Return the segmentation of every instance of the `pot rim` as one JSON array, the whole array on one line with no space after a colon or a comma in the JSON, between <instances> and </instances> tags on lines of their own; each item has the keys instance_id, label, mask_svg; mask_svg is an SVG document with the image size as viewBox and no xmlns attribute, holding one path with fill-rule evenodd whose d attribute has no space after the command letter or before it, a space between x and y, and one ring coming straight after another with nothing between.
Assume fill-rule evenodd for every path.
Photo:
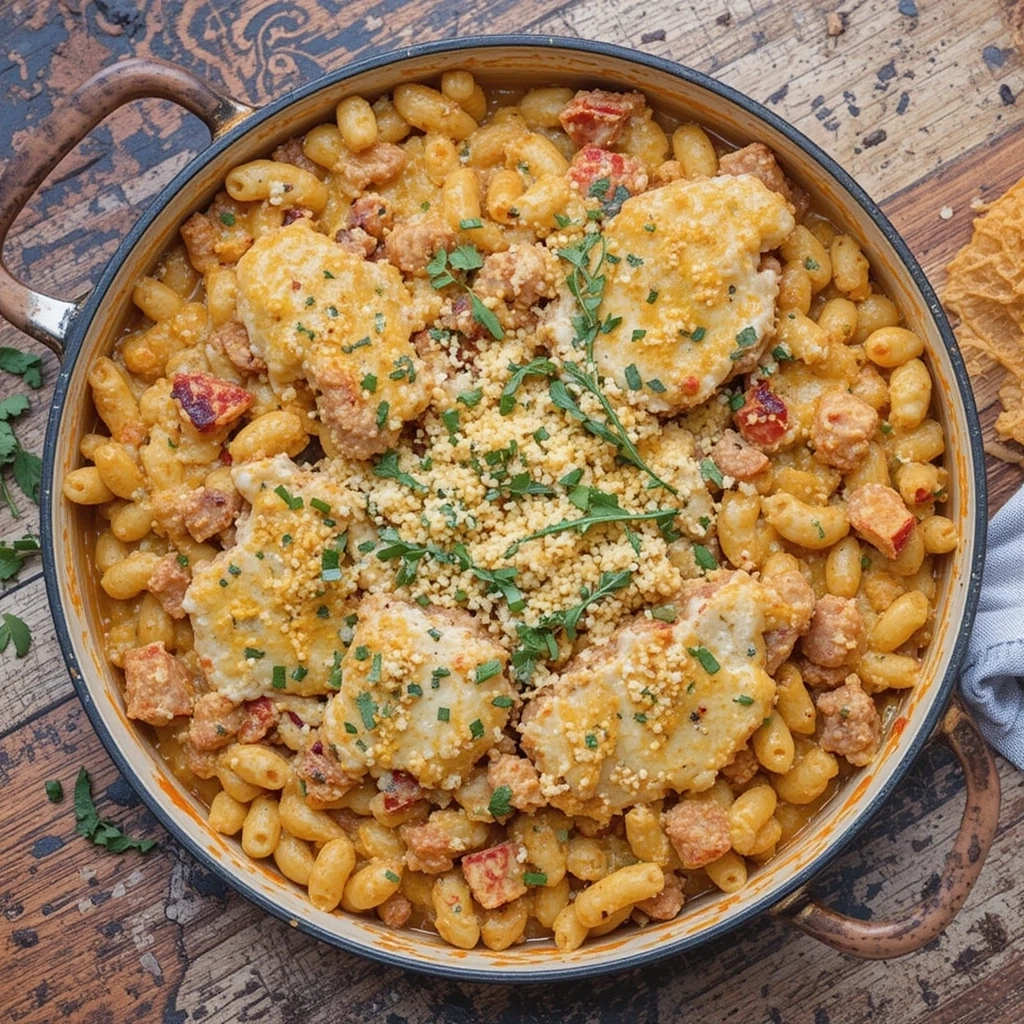
<instances>
[{"instance_id":1,"label":"pot rim","mask_svg":"<svg viewBox=\"0 0 1024 1024\"><path fill-rule=\"evenodd\" d=\"M49 413L43 453L43 474L40 498L40 525L44 576L58 641L75 690L106 751L161 825L197 860L261 910L326 943L395 967L457 980L496 983L529 983L590 977L643 966L713 941L760 915L806 885L846 849L884 805L929 740L952 697L957 672L965 654L979 598L987 524L986 481L980 423L966 368L944 311L921 266L884 213L854 178L812 140L758 101L705 74L671 60L615 44L570 37L501 34L432 41L359 59L290 91L261 107L199 153L154 197L120 245L72 321ZM913 736L888 768L889 775L873 798L857 812L858 822L801 868L736 913L696 933L669 939L661 946L613 958L603 957L581 963L551 961L512 972L463 966L456 960L419 960L329 931L312 920L298 920L263 892L224 866L216 855L180 830L168 804L152 796L115 740L95 702L75 656L59 583L53 520L56 447L68 390L86 336L124 259L142 239L165 206L207 165L253 130L304 99L361 74L425 56L499 48L514 49L567 50L609 58L661 72L720 97L766 123L811 157L858 205L892 247L922 299L947 352L968 423L975 515L973 559L964 592L964 613L943 678L935 683L935 697Z\"/></svg>"}]
</instances>

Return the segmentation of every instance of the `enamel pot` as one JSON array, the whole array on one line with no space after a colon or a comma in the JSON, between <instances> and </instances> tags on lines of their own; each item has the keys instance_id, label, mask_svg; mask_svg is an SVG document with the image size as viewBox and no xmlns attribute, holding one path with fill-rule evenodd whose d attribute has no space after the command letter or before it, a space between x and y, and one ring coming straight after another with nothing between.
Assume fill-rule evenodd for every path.
<instances>
[{"instance_id":1,"label":"enamel pot","mask_svg":"<svg viewBox=\"0 0 1024 1024\"><path fill-rule=\"evenodd\" d=\"M390 964L465 979L511 982L562 979L618 970L682 952L769 912L842 951L865 957L893 957L918 948L938 935L961 906L978 874L998 824L999 784L992 758L971 719L952 696L978 598L986 524L985 478L981 433L965 367L938 301L916 261L878 207L824 152L764 107L702 74L649 55L593 42L527 36L468 39L428 44L354 63L257 110L221 94L183 70L152 60L126 60L96 74L33 132L0 178L0 247L20 210L56 163L106 115L138 96L162 97L186 107L207 124L213 140L159 195L121 245L91 293L80 303L45 296L0 267L0 315L59 354L62 364L46 435L41 506L46 585L67 667L90 719L116 763L163 825L202 863L262 908L319 939ZM210 831L204 808L178 782L147 738L125 715L119 679L103 655L99 609L84 512L62 498L62 480L79 463L79 439L96 424L86 373L96 358L108 351L129 317L133 284L174 240L184 219L210 202L229 169L332 117L339 98L353 92L373 97L409 80L436 81L443 71L466 67L483 82L642 90L654 105L680 120L694 120L736 145L761 140L773 149L790 177L810 192L818 210L859 238L881 287L902 309L907 326L926 338L936 412L946 432L950 498L947 513L959 529L961 547L943 563L934 633L919 683L887 727L877 760L852 776L820 814L737 892L694 898L675 920L616 931L566 955L544 940L501 952L453 950L432 934L389 930L374 917L322 913L269 865L245 857L236 841ZM809 883L877 812L925 744L935 739L950 745L964 769L967 797L963 820L937 886L897 920L854 920L820 905L809 894Z\"/></svg>"}]
</instances>

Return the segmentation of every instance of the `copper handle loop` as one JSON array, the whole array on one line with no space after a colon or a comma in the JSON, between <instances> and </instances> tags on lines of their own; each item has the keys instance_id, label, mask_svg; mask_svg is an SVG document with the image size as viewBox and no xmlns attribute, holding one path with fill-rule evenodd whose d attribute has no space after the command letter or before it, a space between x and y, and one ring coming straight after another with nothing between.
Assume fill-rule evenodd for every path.
<instances>
[{"instance_id":1,"label":"copper handle loop","mask_svg":"<svg viewBox=\"0 0 1024 1024\"><path fill-rule=\"evenodd\" d=\"M1000 800L1000 781L993 757L973 720L960 703L955 700L943 718L936 736L949 746L961 764L966 782L966 804L957 836L944 864L938 885L918 904L897 919L864 921L831 910L815 902L806 886L773 908L772 912L823 943L843 952L866 959L886 959L904 955L920 948L940 935L963 905L978 877L997 830Z\"/></svg>"},{"instance_id":2,"label":"copper handle loop","mask_svg":"<svg viewBox=\"0 0 1024 1024\"><path fill-rule=\"evenodd\" d=\"M80 306L36 291L13 276L2 259L3 247L12 224L36 190L63 158L104 118L127 102L144 97L163 98L179 104L202 119L210 129L214 141L255 109L223 95L185 70L155 59L131 58L103 68L75 90L41 122L7 164L0 178L0 314L16 327L50 347L60 357L71 325Z\"/></svg>"}]
</instances>

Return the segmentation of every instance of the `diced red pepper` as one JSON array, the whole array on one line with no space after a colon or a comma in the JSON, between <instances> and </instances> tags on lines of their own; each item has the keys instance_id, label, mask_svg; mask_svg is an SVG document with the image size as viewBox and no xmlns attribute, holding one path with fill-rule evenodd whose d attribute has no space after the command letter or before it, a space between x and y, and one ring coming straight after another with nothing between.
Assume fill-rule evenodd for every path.
<instances>
[{"instance_id":1,"label":"diced red pepper","mask_svg":"<svg viewBox=\"0 0 1024 1024\"><path fill-rule=\"evenodd\" d=\"M523 880L523 863L520 859L525 849L516 841L507 841L496 846L465 855L461 862L463 874L475 900L486 909L493 909L521 896L528 890Z\"/></svg>"}]
</instances>

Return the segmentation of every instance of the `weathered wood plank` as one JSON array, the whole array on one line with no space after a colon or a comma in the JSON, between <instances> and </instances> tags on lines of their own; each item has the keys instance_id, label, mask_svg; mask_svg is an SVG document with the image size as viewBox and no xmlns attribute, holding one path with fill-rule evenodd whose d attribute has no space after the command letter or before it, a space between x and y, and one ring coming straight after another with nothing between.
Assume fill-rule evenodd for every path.
<instances>
[{"instance_id":1,"label":"weathered wood plank","mask_svg":"<svg viewBox=\"0 0 1024 1024\"><path fill-rule=\"evenodd\" d=\"M90 767L101 811L136 834L163 835L116 775L75 700L61 700L70 690L47 616L42 581L31 567L0 604L31 622L36 643L26 660L0 655L5 700L0 719L0 786L5 794L0 872L0 1006L9 1020L303 1021L425 1024L432 1021L742 1020L767 1024L1018 1023L1024 1016L1020 946L1024 924L1017 873L1024 819L1022 775L1003 762L1004 801L1000 834L974 894L946 934L926 949L892 964L858 963L766 918L687 956L609 978L547 986L478 986L421 978L321 946L236 897L168 839L150 857L112 856L75 836L72 807L47 804L41 781L59 774L69 794L79 763ZM82 4L78 0L0 1L6 58L0 61L0 155L84 77L115 58L135 53L170 58L257 104L352 58L424 39L514 29L584 35L632 45L694 65L766 102L829 151L879 199L938 284L946 261L970 235L970 199L993 197L1015 179L1024 155L1024 126L1017 98L1024 72L996 0L956 6L883 0L856 0L842 6L843 31L828 37L827 13L841 8L812 1L732 0L653 8L636 0L442 3L299 1L287 10L255 0L165 2ZM23 216L5 257L37 287L68 297L89 286L143 205L206 140L199 122L167 103L143 100L116 114L68 158ZM913 903L940 863L959 820L960 786L956 770L941 756L928 754L857 846L820 881L822 900L851 912L885 915ZM15 427L27 449L39 450L50 387L32 395L36 409ZM0 507L0 537L38 529L36 510L16 495L24 516L16 522ZM1000 465L990 471L995 506L1018 485L1020 471ZM975 379L987 426L995 414L991 379ZM0 324L0 344L44 350ZM20 382L2 376L0 398L20 389ZM46 353L47 381L52 382L57 362Z\"/></svg>"},{"instance_id":2,"label":"weathered wood plank","mask_svg":"<svg viewBox=\"0 0 1024 1024\"><path fill-rule=\"evenodd\" d=\"M954 155L1001 135L1009 124L1020 123L1023 111L1012 101L1024 86L1024 65L994 4L978 3L958 6L955 25L941 4L909 5L919 13L912 17L899 14L895 0L865 0L840 6L809 3L775 4L768 0L716 5L681 4L670 19L651 21L648 5L639 0L609 5L600 0L583 0L531 25L531 31L560 32L613 40L668 57L708 73L765 103L838 159L876 200L882 200L944 165ZM844 30L837 36L828 36L828 11L840 11Z\"/></svg>"}]
</instances>

